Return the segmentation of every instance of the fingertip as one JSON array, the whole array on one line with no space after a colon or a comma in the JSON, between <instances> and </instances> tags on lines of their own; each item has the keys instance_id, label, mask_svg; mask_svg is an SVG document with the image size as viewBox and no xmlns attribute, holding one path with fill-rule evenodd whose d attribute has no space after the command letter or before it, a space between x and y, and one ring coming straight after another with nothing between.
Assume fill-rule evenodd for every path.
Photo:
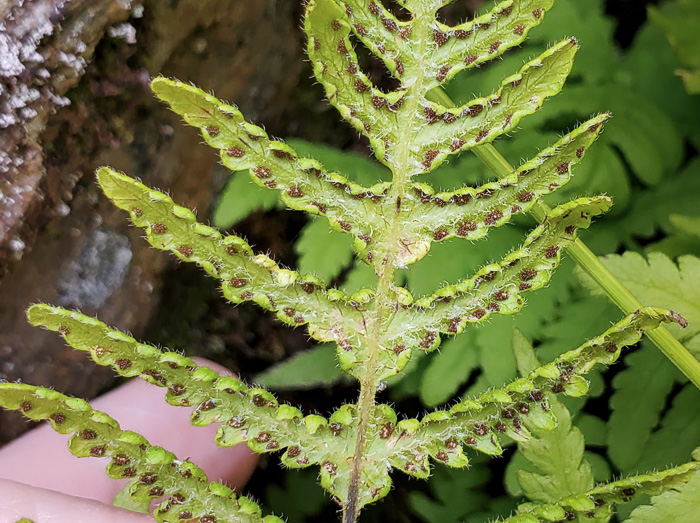
<instances>
[{"instance_id":1,"label":"fingertip","mask_svg":"<svg viewBox=\"0 0 700 523\"><path fill-rule=\"evenodd\" d=\"M99 521L107 521L111 523L152 523L153 519L149 516L121 509L93 500L73 496L4 479L0 479L0 523L14 523L24 518L30 520L34 523L50 523L60 521L69 521L73 523L93 523Z\"/></svg>"}]
</instances>

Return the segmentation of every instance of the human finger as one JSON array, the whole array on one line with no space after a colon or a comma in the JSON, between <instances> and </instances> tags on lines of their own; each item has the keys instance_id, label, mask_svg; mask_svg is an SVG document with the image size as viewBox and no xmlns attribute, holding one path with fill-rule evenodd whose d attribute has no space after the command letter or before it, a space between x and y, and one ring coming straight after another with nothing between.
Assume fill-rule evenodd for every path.
<instances>
[{"instance_id":1,"label":"human finger","mask_svg":"<svg viewBox=\"0 0 700 523\"><path fill-rule=\"evenodd\" d=\"M31 486L5 479L0 479L0 523L15 523L23 518L27 518L35 523L54 523L58 521L69 521L73 523L93 523L98 522L121 523L153 523L153 519L149 516L121 509L93 500L72 496L54 491Z\"/></svg>"}]
</instances>

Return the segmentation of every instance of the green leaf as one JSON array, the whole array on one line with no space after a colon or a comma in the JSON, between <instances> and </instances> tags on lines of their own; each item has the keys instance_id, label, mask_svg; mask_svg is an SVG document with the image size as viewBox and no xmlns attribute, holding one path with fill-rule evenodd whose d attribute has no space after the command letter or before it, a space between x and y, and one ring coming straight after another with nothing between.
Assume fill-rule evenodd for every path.
<instances>
[{"instance_id":1,"label":"green leaf","mask_svg":"<svg viewBox=\"0 0 700 523\"><path fill-rule=\"evenodd\" d=\"M262 386L275 390L301 390L333 385L346 376L338 367L334 347L329 344L323 344L299 353L273 366L256 376L255 381Z\"/></svg>"},{"instance_id":2,"label":"green leaf","mask_svg":"<svg viewBox=\"0 0 700 523\"><path fill-rule=\"evenodd\" d=\"M151 500L147 499L139 500L131 497L130 493L139 479L132 479L116 494L112 503L116 507L122 508L130 511L145 514L150 514L150 506Z\"/></svg>"},{"instance_id":3,"label":"green leaf","mask_svg":"<svg viewBox=\"0 0 700 523\"><path fill-rule=\"evenodd\" d=\"M681 78L674 73L682 66L661 28L657 24L649 23L641 27L635 38L633 44L624 57L615 75L616 82L628 88L653 103L673 120L686 137L691 139L696 148L700 145L700 132L697 125L697 115L700 110L700 97L689 95ZM655 66L650 69L648 57L653 53Z\"/></svg>"},{"instance_id":4,"label":"green leaf","mask_svg":"<svg viewBox=\"0 0 700 523\"><path fill-rule=\"evenodd\" d=\"M435 79L431 78L426 88L433 88L449 80L456 74L465 69L471 69L502 55L506 50L523 42L531 29L540 24L553 4L554 0L519 0L514 2L502 1L489 11L467 22L452 27L437 23L433 39L440 42L432 51L430 59L441 67ZM441 37L447 39L443 43Z\"/></svg>"},{"instance_id":5,"label":"green leaf","mask_svg":"<svg viewBox=\"0 0 700 523\"><path fill-rule=\"evenodd\" d=\"M617 230L616 234L628 237L635 235L639 237L651 237L659 230L670 232L674 231L668 216L675 214L681 214L689 216L700 216L700 208L697 204L697 195L700 190L700 159L696 158L687 164L682 171L663 183L653 191L647 191L637 195L633 204L623 218L613 225Z\"/></svg>"},{"instance_id":6,"label":"green leaf","mask_svg":"<svg viewBox=\"0 0 700 523\"><path fill-rule=\"evenodd\" d=\"M564 405L554 397L549 398L550 407L557 419L557 426L552 430L543 430L528 423L525 417L525 422L533 437L526 441L518 442L518 449L521 455L534 466L534 470L518 470L516 476L525 496L534 501L545 502L555 502L565 497L578 494L590 489L594 483L591 467L584 457L585 444L583 436L578 428L572 425L570 413ZM519 331L515 331L512 345L521 375L527 376L536 370L540 365L531 344Z\"/></svg>"},{"instance_id":7,"label":"green leaf","mask_svg":"<svg viewBox=\"0 0 700 523\"><path fill-rule=\"evenodd\" d=\"M625 360L628 367L616 376L613 381L614 393L610 401L611 414L608 425L608 454L612 462L623 472L630 472L641 457L652 431L656 427L674 383L680 376L671 362L655 347L646 345L640 350L629 355Z\"/></svg>"},{"instance_id":8,"label":"green leaf","mask_svg":"<svg viewBox=\"0 0 700 523\"><path fill-rule=\"evenodd\" d=\"M427 522L456 523L465 521L465 517L486 508L488 500L487 495L483 492L485 484L489 481L491 474L486 462L481 461L472 465L469 470L462 470L443 468L436 469L434 474L429 480L428 484L432 496L416 490L409 493L408 500L408 505L411 511L419 516L421 520ZM466 520L471 521L471 517Z\"/></svg>"},{"instance_id":9,"label":"green leaf","mask_svg":"<svg viewBox=\"0 0 700 523\"><path fill-rule=\"evenodd\" d=\"M521 310L524 302L522 294L545 286L561 257L561 250L574 240L578 229L588 227L592 218L606 211L612 202L605 197L573 200L551 211L546 221L530 233L520 249L511 253L498 263L485 266L472 278L440 289L432 295L417 300L413 306L398 311L383 341L384 345L393 347L402 344L409 346L418 346L426 350L434 349L439 343L438 332L460 334L468 323L482 323L493 314L512 314ZM420 310L423 314L415 315L416 310Z\"/></svg>"},{"instance_id":10,"label":"green leaf","mask_svg":"<svg viewBox=\"0 0 700 523\"><path fill-rule=\"evenodd\" d=\"M623 255L611 255L601 258L602 262L634 296L643 303L661 307L670 306L687 320L687 328L685 321L678 325L669 327L670 331L680 340L694 347L696 343L695 339L700 333L700 303L697 298L700 294L700 259L692 256L683 256L678 259L677 264L661 253L650 253L647 258L637 253L627 252ZM602 295L600 288L579 271L581 281L593 294Z\"/></svg>"},{"instance_id":11,"label":"green leaf","mask_svg":"<svg viewBox=\"0 0 700 523\"><path fill-rule=\"evenodd\" d=\"M311 435L306 429L301 412L279 404L272 394L262 389L250 388L234 377L223 377L207 367L197 366L192 360L174 352L164 352L152 346L140 343L123 333L112 329L95 319L78 313L44 305L34 305L27 311L31 323L62 334L67 343L77 350L88 352L95 362L104 366L110 366L119 374L126 377L140 377L155 385L167 388L166 401L173 406L196 407L189 418L194 426L204 426L214 423L218 424L216 443L221 446L232 446L244 441L256 452L269 452L294 446L297 456L305 456L307 464L317 463L319 456L316 440L330 433L327 427Z\"/></svg>"},{"instance_id":12,"label":"green leaf","mask_svg":"<svg viewBox=\"0 0 700 523\"><path fill-rule=\"evenodd\" d=\"M351 294L366 288L372 288L376 283L377 279L374 270L369 266L363 263L356 261L351 270L349 270L341 287L344 292Z\"/></svg>"},{"instance_id":13,"label":"green leaf","mask_svg":"<svg viewBox=\"0 0 700 523\"><path fill-rule=\"evenodd\" d=\"M700 44L697 37L700 26L700 6L693 0L677 0L666 3L658 9L650 8L649 13L650 20L662 27L679 58L689 69L677 71L684 81L687 91L692 94L700 94Z\"/></svg>"},{"instance_id":14,"label":"green leaf","mask_svg":"<svg viewBox=\"0 0 700 523\"><path fill-rule=\"evenodd\" d=\"M260 187L280 191L282 200L291 208L327 217L336 230L348 232L354 228L353 234L371 234L368 224L376 206L374 199L380 198L386 186L380 184L371 188L360 186L335 173L327 173L319 162L306 158L300 158L292 148L282 142L270 139L263 129L246 122L236 107L226 104L196 87L185 83L158 77L151 81L151 88L157 96L168 103L174 112L180 115L190 124L201 129L203 137L208 144L219 150L222 163L232 171L249 170L251 177Z\"/></svg>"},{"instance_id":15,"label":"green leaf","mask_svg":"<svg viewBox=\"0 0 700 523\"><path fill-rule=\"evenodd\" d=\"M550 399L550 406L557 419L557 427L549 432L532 427L533 438L529 441L517 444L521 454L536 467L537 472L522 470L515 473L525 495L532 500L540 502L555 502L565 497L582 493L593 487L594 481L591 466L584 457L585 444L583 436L579 430L571 424L571 415L561 402Z\"/></svg>"},{"instance_id":16,"label":"green leaf","mask_svg":"<svg viewBox=\"0 0 700 523\"><path fill-rule=\"evenodd\" d=\"M644 250L648 253L653 252L660 252L665 254L671 258L676 258L686 255L692 255L696 257L700 257L700 217L687 216L672 214L668 219L674 231L664 238L656 242L646 245Z\"/></svg>"},{"instance_id":17,"label":"green leaf","mask_svg":"<svg viewBox=\"0 0 700 523\"><path fill-rule=\"evenodd\" d=\"M377 159L381 162L386 162L385 155L388 141L394 137L395 127L390 109L380 110L388 105L398 111L401 105L396 105L403 96L403 91L394 91L387 95L378 89L361 69L352 43L349 37L353 27L347 10L339 6L332 0L312 0L307 5L304 27L308 37L307 51L311 60L317 80L324 86L328 100L336 107L344 119L358 131L368 137ZM396 61L388 62L391 72L397 71ZM386 142L381 138L387 138Z\"/></svg>"},{"instance_id":18,"label":"green leaf","mask_svg":"<svg viewBox=\"0 0 700 523\"><path fill-rule=\"evenodd\" d=\"M0 406L8 409L17 410L32 420L49 420L53 429L62 434L72 434L67 448L77 457L112 457L107 467L107 474L114 479L139 478L139 481L130 482L129 495L137 502L148 503L154 499L167 498L158 505L153 514L156 521L161 522L172 521L172 514L167 512L175 504L178 508L179 519L202 518L251 522L279 522L277 518L263 518L259 507L248 498L237 498L231 489L218 482L209 482L203 471L187 460L178 460L174 454L160 447L152 446L139 434L122 430L116 421L103 412L93 410L88 403L81 399L68 397L50 389L15 383L0 383Z\"/></svg>"},{"instance_id":19,"label":"green leaf","mask_svg":"<svg viewBox=\"0 0 700 523\"><path fill-rule=\"evenodd\" d=\"M700 238L700 217L683 216L676 214L669 215L669 220L676 229L687 234Z\"/></svg>"},{"instance_id":20,"label":"green leaf","mask_svg":"<svg viewBox=\"0 0 700 523\"><path fill-rule=\"evenodd\" d=\"M197 262L208 274L221 281L224 294L231 302L254 301L263 307L275 311L280 320L294 327L308 323L310 335L319 341L335 341L342 332L358 334L355 328L344 329L340 325L354 317L359 322L359 313L347 304L347 297L335 290L332 297L318 279L310 276L301 277L298 273L281 268L270 258L262 254L254 256L249 245L239 237L232 235L224 237L219 231L198 222L193 212L177 205L167 196L108 168L98 170L98 180L104 192L119 207L129 212L134 224L146 229L146 237L154 248L173 252L181 261Z\"/></svg>"},{"instance_id":21,"label":"green leaf","mask_svg":"<svg viewBox=\"0 0 700 523\"><path fill-rule=\"evenodd\" d=\"M597 416L583 412L579 412L576 416L574 420L575 425L582 433L586 442L587 446L597 446L601 447L605 446L608 432L608 427L605 420Z\"/></svg>"},{"instance_id":22,"label":"green leaf","mask_svg":"<svg viewBox=\"0 0 700 523\"><path fill-rule=\"evenodd\" d=\"M627 523L657 523L663 521L689 522L697 519L700 502L700 473L696 472L686 484L679 485L651 498L651 505L641 506L635 509L627 520Z\"/></svg>"},{"instance_id":23,"label":"green leaf","mask_svg":"<svg viewBox=\"0 0 700 523\"><path fill-rule=\"evenodd\" d=\"M684 387L673 400L670 408L662 419L659 428L650 436L640 459L636 465L636 470L651 470L683 462L688 454L695 448L700 440L700 418L697 413L700 402L700 391L690 383Z\"/></svg>"},{"instance_id":24,"label":"green leaf","mask_svg":"<svg viewBox=\"0 0 700 523\"><path fill-rule=\"evenodd\" d=\"M459 338L452 338L443 343L439 352L430 356L430 362L421 379L419 392L419 396L423 404L428 407L432 407L447 401L456 393L460 386L468 380L471 374L477 367L477 353L473 345L474 337L467 335Z\"/></svg>"},{"instance_id":25,"label":"green leaf","mask_svg":"<svg viewBox=\"0 0 700 523\"><path fill-rule=\"evenodd\" d=\"M522 505L518 508L518 514L505 519L505 523L534 523L555 521L563 519L576 520L577 516L583 520L608 521L612 515L614 505L629 502L645 495L657 495L672 489L679 490L697 476L697 472L700 467L700 462L691 462L678 467L648 474L626 478L607 484L597 486L583 493L559 500L555 503L541 504L533 503ZM666 521L658 519L654 521ZM677 521L673 519L668 521Z\"/></svg>"},{"instance_id":26,"label":"green leaf","mask_svg":"<svg viewBox=\"0 0 700 523\"><path fill-rule=\"evenodd\" d=\"M387 459L395 467L422 478L424 474L417 468L426 466L417 456L425 457L425 453L452 466L466 466L459 441L463 441L469 446L488 454L497 455L503 453L497 436L504 433L517 441L526 441L529 437L526 423L538 428L552 430L557 424L547 400L556 393L574 396L580 395L586 381L580 376L588 372L599 363L613 363L619 356L621 347L636 343L645 331L655 328L662 323L677 321L677 316L667 310L644 308L622 320L599 337L591 340L577 349L563 354L552 363L538 368L526 377L512 382L502 388L489 390L476 397L459 402L449 410L439 410L426 415L418 425L418 420L402 420L402 424L412 424L413 430L402 435L392 446L385 457L375 454L374 459Z\"/></svg>"},{"instance_id":27,"label":"green leaf","mask_svg":"<svg viewBox=\"0 0 700 523\"><path fill-rule=\"evenodd\" d=\"M531 343L520 330L516 329L513 332L511 346L516 359L518 372L522 376L528 375L539 367L541 364L536 356Z\"/></svg>"},{"instance_id":28,"label":"green leaf","mask_svg":"<svg viewBox=\"0 0 700 523\"><path fill-rule=\"evenodd\" d=\"M571 69L578 44L574 38L558 42L538 57L524 65L519 72L506 78L496 92L483 98L477 98L462 106L451 108L432 102L423 108L428 124L421 128L411 149L416 174L429 172L437 167L448 155L493 141L498 136L515 128L522 118L535 112L541 107L545 99L559 93ZM505 104L501 103L502 98L509 101Z\"/></svg>"},{"instance_id":29,"label":"green leaf","mask_svg":"<svg viewBox=\"0 0 700 523\"><path fill-rule=\"evenodd\" d=\"M408 252L401 255L400 266L418 261L425 255L433 242L438 242L456 237L474 240L484 238L491 228L502 226L509 222L513 216L530 210L539 197L549 194L568 183L571 177L571 170L584 156L587 150L599 136L604 122L609 118L610 114L602 114L585 122L551 146L543 150L534 158L526 162L511 174L502 178L497 182L491 182L478 187L463 187L454 191L435 193L432 187L426 184L413 184L401 202L401 210L409 216L422 215L421 220L407 220L402 230L400 241Z\"/></svg>"},{"instance_id":30,"label":"green leaf","mask_svg":"<svg viewBox=\"0 0 700 523\"><path fill-rule=\"evenodd\" d=\"M215 226L219 228L228 228L234 225L255 211L272 209L280 202L277 194L262 190L243 173L238 172L232 174L218 201L212 218Z\"/></svg>"},{"instance_id":31,"label":"green leaf","mask_svg":"<svg viewBox=\"0 0 700 523\"><path fill-rule=\"evenodd\" d=\"M597 453L587 450L584 454L586 461L590 464L594 480L597 484L611 481L613 474L611 467L606 458ZM586 436L584 433L584 440Z\"/></svg>"},{"instance_id":32,"label":"green leaf","mask_svg":"<svg viewBox=\"0 0 700 523\"><path fill-rule=\"evenodd\" d=\"M265 500L272 510L285 516L285 520L290 523L304 523L317 514L329 501L317 484L316 475L310 471L285 471L284 486L273 484L267 486Z\"/></svg>"},{"instance_id":33,"label":"green leaf","mask_svg":"<svg viewBox=\"0 0 700 523\"><path fill-rule=\"evenodd\" d=\"M407 288L416 296L430 295L437 288L448 282L457 281L468 277L473 268L485 265L494 260L506 256L513 246L522 240L523 233L522 229L514 227L502 227L493 230L487 241L472 243L456 239L434 244L427 256L401 274Z\"/></svg>"},{"instance_id":34,"label":"green leaf","mask_svg":"<svg viewBox=\"0 0 700 523\"><path fill-rule=\"evenodd\" d=\"M299 238L295 244L294 249L299 256L298 267L301 273L310 273L326 282L330 282L339 276L340 272L352 262L354 253L352 242L344 235L332 230L325 220L314 219L302 229Z\"/></svg>"}]
</instances>

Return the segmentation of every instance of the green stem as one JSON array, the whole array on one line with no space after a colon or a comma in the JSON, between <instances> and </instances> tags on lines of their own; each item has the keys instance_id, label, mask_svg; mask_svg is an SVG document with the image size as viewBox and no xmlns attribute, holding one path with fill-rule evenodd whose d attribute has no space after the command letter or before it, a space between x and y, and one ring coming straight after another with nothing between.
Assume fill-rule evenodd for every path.
<instances>
[{"instance_id":1,"label":"green stem","mask_svg":"<svg viewBox=\"0 0 700 523\"><path fill-rule=\"evenodd\" d=\"M626 314L630 314L643 307L639 300L604 266L596 256L579 238L578 239L566 249L582 270L588 274L605 292L611 300L616 305ZM664 327L660 326L646 334L662 352L696 387L700 388L700 362L692 356L684 346ZM504 177L515 171L508 161L489 143L477 147L471 150L497 177ZM551 209L539 199L529 212L538 222L542 222ZM454 103L442 89L436 88L429 94L431 99L447 107L454 107Z\"/></svg>"},{"instance_id":2,"label":"green stem","mask_svg":"<svg viewBox=\"0 0 700 523\"><path fill-rule=\"evenodd\" d=\"M596 256L579 238L578 239L566 249L582 270L598 283L612 301L626 314L630 314L639 309L644 305L604 266ZM700 388L700 362L694 358L680 342L665 327L661 326L646 334L653 342L693 384ZM492 144L485 144L471 150L497 177L502 177L512 173L514 169ZM539 223L545 218L550 209L545 203L540 200L531 209L530 213Z\"/></svg>"}]
</instances>

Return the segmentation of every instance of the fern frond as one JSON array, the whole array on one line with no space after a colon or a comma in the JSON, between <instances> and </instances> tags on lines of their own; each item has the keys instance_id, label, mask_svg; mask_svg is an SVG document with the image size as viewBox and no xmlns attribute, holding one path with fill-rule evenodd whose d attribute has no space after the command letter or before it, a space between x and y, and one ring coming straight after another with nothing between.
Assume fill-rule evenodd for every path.
<instances>
[{"instance_id":1,"label":"fern frond","mask_svg":"<svg viewBox=\"0 0 700 523\"><path fill-rule=\"evenodd\" d=\"M570 396L580 396L586 393L588 384L582 375L598 364L610 364L617 360L623 347L636 343L644 333L657 327L661 324L679 321L678 314L663 309L645 308L619 322L599 337L592 340L577 349L564 354L551 363L536 369L526 377L516 380L502 388L488 391L475 398L462 401L450 409L433 412L422 419L405 419L398 422L396 414L389 405L375 405L368 429L372 441L365 450L367 462L363 468L360 480L364 488L358 493L360 504L365 504L383 497L389 490L391 485L390 472L393 467L416 477L427 478L430 473L429 457L453 467L465 467L469 461L464 452L464 446L492 455L502 454L499 436L505 434L519 442L530 437L524 425L525 420L533 426L545 430L550 430L556 426L556 419L550 409L548 397L561 393ZM326 450L334 457L328 466L322 466L322 484L342 501L346 501L351 481L350 471L335 465L351 458L353 450L348 441L342 440ZM338 435L347 428L356 429L358 422L356 407L347 405L335 412L330 420L338 424ZM345 444L347 448L340 450L340 444Z\"/></svg>"},{"instance_id":2,"label":"fern frond","mask_svg":"<svg viewBox=\"0 0 700 523\"><path fill-rule=\"evenodd\" d=\"M559 93L573 65L573 59L579 45L575 39L561 41L524 66L518 73L505 79L497 91L486 97L476 99L461 107L447 108L435 102L426 102L422 109L426 124L421 128L411 146L413 174L427 173L438 167L447 156L491 142L499 136L515 128L522 118L537 111L542 105L545 99Z\"/></svg>"},{"instance_id":3,"label":"fern frond","mask_svg":"<svg viewBox=\"0 0 700 523\"><path fill-rule=\"evenodd\" d=\"M696 467L695 473L684 483L685 477L679 479L672 485L663 484L664 489L659 488L654 492L645 492L653 495L650 505L643 505L636 508L631 514L627 523L653 523L664 520L671 521L692 521L697 515L697 510L700 503L700 473ZM693 453L697 459L698 450ZM697 462L693 465L700 466Z\"/></svg>"},{"instance_id":4,"label":"fern frond","mask_svg":"<svg viewBox=\"0 0 700 523\"><path fill-rule=\"evenodd\" d=\"M198 88L184 83L160 77L154 79L151 84L154 93L170 105L172 110L183 117L186 122L202 130L202 134L207 143L219 151L222 163L231 170L248 170L252 179L262 188L280 190L281 198L290 208L326 217L336 230L362 237L372 234L368 224L377 212L377 203L383 199L388 184L377 184L368 188L357 184L336 173L326 173L322 165L316 160L299 157L293 149L282 142L270 139L263 129L245 121L238 109L221 101Z\"/></svg>"},{"instance_id":5,"label":"fern frond","mask_svg":"<svg viewBox=\"0 0 700 523\"><path fill-rule=\"evenodd\" d=\"M317 449L322 446L323 438L331 435L327 420L317 415L304 416L300 410L289 405L281 405L273 395L264 389L248 387L233 376L221 376L209 368L196 365L192 360L174 352L164 352L150 345L140 343L124 333L111 329L98 320L79 313L45 305L33 305L28 312L30 323L60 333L71 347L88 353L98 365L110 366L120 375L126 377L139 377L155 385L167 388L166 401L173 406L195 407L191 416L191 423L196 426L205 426L214 423L219 424L216 439L218 446L229 447L245 441L253 451L262 453L287 449L282 461L292 467L307 466L318 461Z\"/></svg>"},{"instance_id":6,"label":"fern frond","mask_svg":"<svg viewBox=\"0 0 700 523\"><path fill-rule=\"evenodd\" d=\"M168 196L108 168L98 170L98 180L105 194L120 208L128 211L134 224L146 230L146 237L154 248L173 252L180 260L198 263L208 274L221 281L224 294L233 304L251 300L276 313L280 320L292 326L309 325L309 335L320 341L337 341L344 344L358 334L363 322L361 314L350 305L347 297L340 291L326 291L321 281L311 276L302 277L296 272L281 268L267 256L253 254L249 245L237 236L222 236L220 232L197 221L193 211L176 205Z\"/></svg>"},{"instance_id":7,"label":"fern frond","mask_svg":"<svg viewBox=\"0 0 700 523\"><path fill-rule=\"evenodd\" d=\"M579 428L572 424L572 416L567 406L554 395L549 395L547 399L551 411L556 419L556 428L542 430L531 426L527 418L523 419L523 423L531 432L532 438L517 443L518 454L514 455L510 464L515 464L517 458L522 457L530 463L528 467L516 467L515 476L524 496L535 502L548 503L556 502L562 498L581 493L593 488L595 482L591 465L585 456L585 443L583 434ZM525 377L541 365L530 342L520 331L513 331L512 346L520 375Z\"/></svg>"},{"instance_id":8,"label":"fern frond","mask_svg":"<svg viewBox=\"0 0 700 523\"><path fill-rule=\"evenodd\" d=\"M539 505L529 504L519 507L519 514L505 519L503 523L535 523L568 520L575 520L577 516L594 521L606 521L612 516L614 505L626 503L641 495L658 495L673 489L681 489L690 482L694 482L696 494L700 467L700 462L694 461L677 467L649 474L630 477L622 480L598 486L584 493L567 497L556 503ZM651 516L655 519L628 519L632 521L682 521L675 519L661 519ZM697 506L691 506L683 514L693 517L697 514ZM656 512L656 516L663 518L673 517L668 511ZM646 510L651 507L641 507L636 510ZM693 502L697 503L697 495Z\"/></svg>"},{"instance_id":9,"label":"fern frond","mask_svg":"<svg viewBox=\"0 0 700 523\"><path fill-rule=\"evenodd\" d=\"M380 162L387 164L386 152L391 140L395 138L392 131L396 128L396 113L402 109L404 92L402 89L386 94L379 90L361 69L349 35L353 31L346 12L351 12L352 7L347 10L338 6L334 0L313 0L308 3L305 20L305 30L309 36L307 50L314 67L314 72L317 78L324 86L328 100L336 107L343 117L347 121L360 132L369 138L376 157ZM400 61L394 61L390 70L400 73L403 66ZM381 41L373 46L380 51Z\"/></svg>"},{"instance_id":10,"label":"fern frond","mask_svg":"<svg viewBox=\"0 0 700 523\"><path fill-rule=\"evenodd\" d=\"M485 266L470 279L444 287L434 293L398 310L383 340L383 346L390 348L398 346L419 347L425 350L432 350L439 345L439 333L457 334L462 332L467 324L484 322L492 313L511 314L519 311L523 305L522 293L541 288L548 282L554 269L558 266L562 250L576 238L576 230L589 227L592 217L604 212L612 205L609 198L602 196L591 198L582 198L562 205L552 210L543 223L529 234L521 248L511 253L498 263Z\"/></svg>"},{"instance_id":11,"label":"fern frond","mask_svg":"<svg viewBox=\"0 0 700 523\"><path fill-rule=\"evenodd\" d=\"M492 140L515 127L522 117L537 110L546 98L559 92L571 68L578 45L575 39L564 40L524 66L520 72L506 79L496 93L456 109L448 109L427 99L428 92L462 69L495 57L522 40L527 30L539 22L543 12L551 6L553 0L516 2L502 2L490 13L459 28L448 28L435 19L439 3L411 4L416 17L408 22L399 22L374 0L366 6L334 0L314 0L308 5L305 26L309 39L308 49L317 79L324 85L329 100L356 129L368 137L378 160L390 166L404 162L405 147L401 146L407 132L413 135L409 148L411 159L408 176L435 170L447 156ZM404 82L401 88L388 94L378 90L361 70L349 36L353 31L387 66L392 74ZM416 91L406 100L407 89Z\"/></svg>"},{"instance_id":12,"label":"fern frond","mask_svg":"<svg viewBox=\"0 0 700 523\"><path fill-rule=\"evenodd\" d=\"M437 242L456 237L477 240L486 236L490 228L508 223L513 215L526 212L534 205L538 197L551 193L566 184L570 180L572 167L580 161L601 132L603 123L611 116L606 113L588 120L550 147L543 150L534 158L521 165L514 173L495 182L490 182L478 187L465 187L452 191L435 194L431 185L415 183L412 187L414 193L402 200L402 211L408 216L421 215L420 221L407 219L400 241L413 256L405 255L403 262L411 263L428 249L431 242Z\"/></svg>"},{"instance_id":13,"label":"fern frond","mask_svg":"<svg viewBox=\"0 0 700 523\"><path fill-rule=\"evenodd\" d=\"M385 8L381 0L370 1L364 0L333 0L339 9L344 10L346 23L350 25L356 38L376 56L381 59L386 67L394 77L401 79L404 74L405 67L413 65L411 53L407 52L412 30L412 25L410 21L400 21L389 11Z\"/></svg>"},{"instance_id":14,"label":"fern frond","mask_svg":"<svg viewBox=\"0 0 700 523\"><path fill-rule=\"evenodd\" d=\"M463 455L462 442L479 451L495 455L502 453L498 438L503 433L518 441L529 437L521 419L526 419L532 426L545 430L555 428L556 420L549 406L548 397L555 393L576 397L587 393L588 384L583 375L599 364L611 364L619 358L622 348L638 342L643 334L665 323L677 323L682 320L677 313L668 310L646 307L620 321L600 336L589 341L577 349L564 353L552 362L532 371L528 376L516 380L502 388L488 391L475 398L461 401L448 410L439 410L428 415L421 420L404 420L399 423L400 430L391 446L387 445L385 458L395 467L411 474L421 471L426 475L428 469L427 454L448 465L465 466L468 460ZM414 459L417 454L424 457L419 462Z\"/></svg>"},{"instance_id":15,"label":"fern frond","mask_svg":"<svg viewBox=\"0 0 700 523\"><path fill-rule=\"evenodd\" d=\"M506 0L498 3L491 11L468 22L452 27L440 23L436 24L433 39L438 45L431 55L432 67L434 71L434 83L429 81L425 87L430 88L448 81L459 71L477 66L501 55L510 48L523 42L531 29L541 23L545 13L554 5L554 0ZM429 75L432 81L433 75Z\"/></svg>"},{"instance_id":16,"label":"fern frond","mask_svg":"<svg viewBox=\"0 0 700 523\"><path fill-rule=\"evenodd\" d=\"M0 407L16 410L32 420L49 420L55 431L64 434L72 434L68 446L70 452L79 457L107 457L112 459L107 466L107 474L114 479L139 478L131 483L129 495L137 501L146 502L152 499L166 498L155 510L153 514L157 522L171 522L182 520L212 523L216 521L282 523L279 518L272 516L263 517L257 504L245 497L237 497L230 488L218 482L209 482L201 469L187 460L180 460L172 453L158 446L151 446L145 438L133 432L121 430L118 423L106 414L92 409L88 403L81 399L69 397L50 389L17 383L0 383Z\"/></svg>"}]
</instances>

